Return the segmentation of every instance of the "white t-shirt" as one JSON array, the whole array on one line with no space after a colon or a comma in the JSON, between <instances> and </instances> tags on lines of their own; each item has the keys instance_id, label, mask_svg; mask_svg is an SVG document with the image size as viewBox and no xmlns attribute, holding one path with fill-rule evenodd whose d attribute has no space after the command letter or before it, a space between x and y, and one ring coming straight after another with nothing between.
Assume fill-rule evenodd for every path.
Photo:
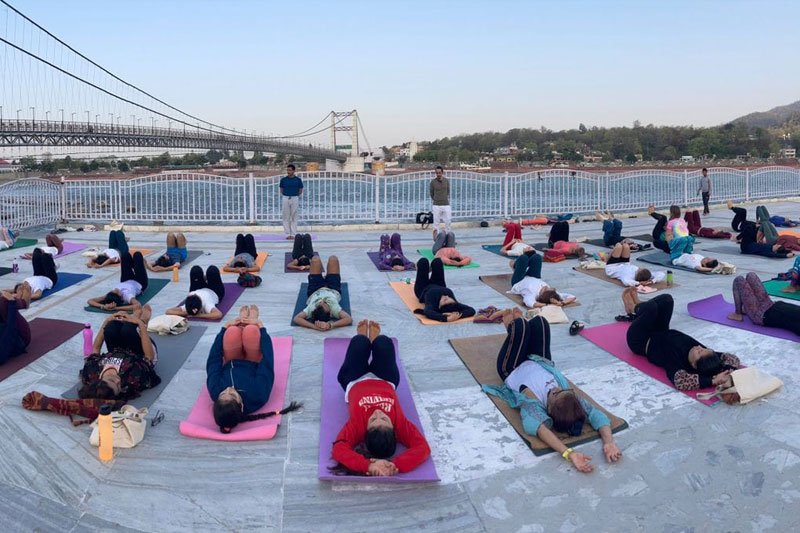
<instances>
[{"instance_id":1,"label":"white t-shirt","mask_svg":"<svg viewBox=\"0 0 800 533\"><path fill-rule=\"evenodd\" d=\"M27 282L31 289L32 293L39 291L49 290L53 287L53 283L51 279L45 276L32 276L25 279L24 282Z\"/></svg>"},{"instance_id":2,"label":"white t-shirt","mask_svg":"<svg viewBox=\"0 0 800 533\"><path fill-rule=\"evenodd\" d=\"M43 251L43 252L55 257L56 256L58 255L58 250L56 247L46 246L37 247Z\"/></svg>"},{"instance_id":3,"label":"white t-shirt","mask_svg":"<svg viewBox=\"0 0 800 533\"><path fill-rule=\"evenodd\" d=\"M120 292L122 298L125 303L128 304L130 303L132 299L141 294L142 290L142 287L140 283L134 280L129 280L124 282L120 282L116 287Z\"/></svg>"},{"instance_id":4,"label":"white t-shirt","mask_svg":"<svg viewBox=\"0 0 800 533\"><path fill-rule=\"evenodd\" d=\"M507 255L513 257L518 257L522 255L530 246L524 243L515 243L512 247L507 250Z\"/></svg>"},{"instance_id":5,"label":"white t-shirt","mask_svg":"<svg viewBox=\"0 0 800 533\"><path fill-rule=\"evenodd\" d=\"M202 311L205 314L211 313L219 302L219 298L215 292L208 288L203 288L189 293L189 296L195 295L199 297L201 301ZM186 311L185 303L181 308Z\"/></svg>"},{"instance_id":6,"label":"white t-shirt","mask_svg":"<svg viewBox=\"0 0 800 533\"><path fill-rule=\"evenodd\" d=\"M549 285L541 279L530 276L527 276L512 286L508 293L521 295L526 306L529 307L533 307L539 294L544 287L549 287Z\"/></svg>"},{"instance_id":7,"label":"white t-shirt","mask_svg":"<svg viewBox=\"0 0 800 533\"><path fill-rule=\"evenodd\" d=\"M673 265L678 266L695 269L702 266L701 262L704 258L704 256L697 254L688 254L684 253L677 258L672 261Z\"/></svg>"},{"instance_id":8,"label":"white t-shirt","mask_svg":"<svg viewBox=\"0 0 800 533\"><path fill-rule=\"evenodd\" d=\"M546 405L548 392L552 389L558 386L554 375L546 370L539 364L533 361L529 360L520 364L517 368L513 370L505 380L505 384L511 389L516 392L520 392L520 387L523 385L527 386L540 402Z\"/></svg>"},{"instance_id":9,"label":"white t-shirt","mask_svg":"<svg viewBox=\"0 0 800 533\"><path fill-rule=\"evenodd\" d=\"M104 255L113 261L117 262L120 261L121 257L119 251L115 249L112 249L108 248L108 249L101 250L100 255Z\"/></svg>"},{"instance_id":10,"label":"white t-shirt","mask_svg":"<svg viewBox=\"0 0 800 533\"><path fill-rule=\"evenodd\" d=\"M605 272L608 276L619 280L626 286L637 286L640 284L635 279L636 274L640 268L630 263L616 263L605 267ZM652 280L655 284L662 281L666 278L666 273L662 271L651 271Z\"/></svg>"}]
</instances>

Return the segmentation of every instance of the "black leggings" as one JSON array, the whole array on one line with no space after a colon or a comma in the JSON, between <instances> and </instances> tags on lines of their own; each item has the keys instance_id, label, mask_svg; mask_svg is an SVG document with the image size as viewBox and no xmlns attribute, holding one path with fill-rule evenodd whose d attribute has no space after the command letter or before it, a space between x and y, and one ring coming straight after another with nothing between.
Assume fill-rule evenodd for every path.
<instances>
[{"instance_id":1,"label":"black leggings","mask_svg":"<svg viewBox=\"0 0 800 533\"><path fill-rule=\"evenodd\" d=\"M292 254L292 259L297 259L301 257L312 258L314 254L311 236L310 234L297 234L295 236Z\"/></svg>"},{"instance_id":2,"label":"black leggings","mask_svg":"<svg viewBox=\"0 0 800 533\"><path fill-rule=\"evenodd\" d=\"M58 282L58 277L53 256L45 252L39 248L35 248L32 254L32 258L33 276L44 276L49 278L53 283L54 286Z\"/></svg>"},{"instance_id":3,"label":"black leggings","mask_svg":"<svg viewBox=\"0 0 800 533\"><path fill-rule=\"evenodd\" d=\"M144 355L141 336L136 325L131 323L118 320L112 320L104 327L104 339L108 352L112 352L118 349L129 351L140 356Z\"/></svg>"},{"instance_id":4,"label":"black leggings","mask_svg":"<svg viewBox=\"0 0 800 533\"><path fill-rule=\"evenodd\" d=\"M554 243L560 241L569 241L569 223L566 221L560 221L554 223L550 231L548 242L549 247L553 247Z\"/></svg>"},{"instance_id":5,"label":"black leggings","mask_svg":"<svg viewBox=\"0 0 800 533\"><path fill-rule=\"evenodd\" d=\"M244 253L248 253L255 259L257 256L257 251L254 238L252 234L242 235L244 234L238 234L236 238L236 246L234 256Z\"/></svg>"},{"instance_id":6,"label":"black leggings","mask_svg":"<svg viewBox=\"0 0 800 533\"><path fill-rule=\"evenodd\" d=\"M650 216L658 221L657 222L652 232L652 236L654 247L668 253L670 253L669 245L663 237L668 220L664 214L654 213Z\"/></svg>"},{"instance_id":7,"label":"black leggings","mask_svg":"<svg viewBox=\"0 0 800 533\"><path fill-rule=\"evenodd\" d=\"M654 333L668 331L673 312L674 304L672 296L668 294L661 294L648 301L638 304L635 309L636 317L627 331L627 344L634 353L646 356L647 343Z\"/></svg>"},{"instance_id":8,"label":"black leggings","mask_svg":"<svg viewBox=\"0 0 800 533\"><path fill-rule=\"evenodd\" d=\"M429 263L428 259L423 257L417 263L417 273L414 288L415 294L421 303L423 300L425 291L429 285L436 285L442 287L446 287L443 262L440 258L436 258Z\"/></svg>"},{"instance_id":9,"label":"black leggings","mask_svg":"<svg viewBox=\"0 0 800 533\"><path fill-rule=\"evenodd\" d=\"M142 254L137 251L132 258L129 252L125 252L121 254L120 282L135 280L142 286L142 293L148 287L148 277Z\"/></svg>"},{"instance_id":10,"label":"black leggings","mask_svg":"<svg viewBox=\"0 0 800 533\"><path fill-rule=\"evenodd\" d=\"M208 288L218 295L219 300L223 300L225 293L225 289L221 277L220 271L218 267L214 265L208 266L204 275L202 267L195 265L190 269L190 293L201 289Z\"/></svg>"},{"instance_id":11,"label":"black leggings","mask_svg":"<svg viewBox=\"0 0 800 533\"><path fill-rule=\"evenodd\" d=\"M773 327L783 329L793 332L800 337L800 306L781 301L777 301L764 313L763 324L768 327Z\"/></svg>"},{"instance_id":12,"label":"black leggings","mask_svg":"<svg viewBox=\"0 0 800 533\"><path fill-rule=\"evenodd\" d=\"M20 319L27 329L27 322L19 315L16 300L9 300L6 305L6 311L5 322L0 323L0 366L11 358L19 355L25 352L27 347L30 342L30 338L25 339L22 332L19 327Z\"/></svg>"},{"instance_id":13,"label":"black leggings","mask_svg":"<svg viewBox=\"0 0 800 533\"><path fill-rule=\"evenodd\" d=\"M522 318L518 318L509 323L507 336L497 356L497 373L504 381L511 372L523 362L527 360L529 355L538 355L552 361L550 349L550 330L549 323L543 317L537 316L527 321Z\"/></svg>"},{"instance_id":14,"label":"black leggings","mask_svg":"<svg viewBox=\"0 0 800 533\"><path fill-rule=\"evenodd\" d=\"M129 248L124 232L121 230L114 230L109 233L108 248L117 250L121 254L129 252Z\"/></svg>"},{"instance_id":15,"label":"black leggings","mask_svg":"<svg viewBox=\"0 0 800 533\"><path fill-rule=\"evenodd\" d=\"M734 231L738 232L742 231L744 223L746 222L747 216L747 212L745 208L735 207L730 208L734 211L734 216L732 220L731 226Z\"/></svg>"},{"instance_id":16,"label":"black leggings","mask_svg":"<svg viewBox=\"0 0 800 533\"><path fill-rule=\"evenodd\" d=\"M393 341L384 335L379 335L371 344L368 337L361 335L356 335L350 341L344 361L336 378L344 390L350 382L362 377L369 372L384 380L391 382L397 387L400 378Z\"/></svg>"}]
</instances>

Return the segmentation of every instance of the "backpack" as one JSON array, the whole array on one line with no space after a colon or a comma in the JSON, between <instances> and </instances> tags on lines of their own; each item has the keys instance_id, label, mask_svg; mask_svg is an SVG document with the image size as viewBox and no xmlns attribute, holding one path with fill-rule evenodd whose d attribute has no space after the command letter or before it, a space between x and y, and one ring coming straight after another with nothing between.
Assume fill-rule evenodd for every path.
<instances>
[{"instance_id":1,"label":"backpack","mask_svg":"<svg viewBox=\"0 0 800 533\"><path fill-rule=\"evenodd\" d=\"M416 214L415 219L416 223L421 225L422 229L426 229L428 225L433 223L433 212L420 212Z\"/></svg>"},{"instance_id":2,"label":"backpack","mask_svg":"<svg viewBox=\"0 0 800 533\"><path fill-rule=\"evenodd\" d=\"M245 272L240 274L237 279L237 283L241 286L247 288L251 288L259 286L263 280L260 276Z\"/></svg>"}]
</instances>

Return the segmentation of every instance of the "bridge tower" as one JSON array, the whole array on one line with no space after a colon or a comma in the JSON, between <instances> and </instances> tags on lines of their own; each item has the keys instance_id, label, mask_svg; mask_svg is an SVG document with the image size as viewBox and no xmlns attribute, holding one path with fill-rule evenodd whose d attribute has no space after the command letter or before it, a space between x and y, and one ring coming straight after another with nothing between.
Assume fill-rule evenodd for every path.
<instances>
[{"instance_id":1,"label":"bridge tower","mask_svg":"<svg viewBox=\"0 0 800 533\"><path fill-rule=\"evenodd\" d=\"M351 157L359 157L360 154L359 149L358 115L356 110L344 112L331 111L331 126L330 130L331 136L331 148L336 151L349 151ZM350 135L349 143L344 142L340 145L337 141L337 132L348 132Z\"/></svg>"}]
</instances>

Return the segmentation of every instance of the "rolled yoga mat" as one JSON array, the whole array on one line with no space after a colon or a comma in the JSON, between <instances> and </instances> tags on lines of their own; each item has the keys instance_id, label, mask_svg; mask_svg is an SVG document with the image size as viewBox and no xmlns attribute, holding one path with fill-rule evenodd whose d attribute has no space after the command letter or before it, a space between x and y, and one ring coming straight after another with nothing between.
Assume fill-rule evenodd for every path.
<instances>
[{"instance_id":1,"label":"rolled yoga mat","mask_svg":"<svg viewBox=\"0 0 800 533\"><path fill-rule=\"evenodd\" d=\"M0 366L0 381L4 380L29 364L62 344L79 333L84 329L84 324L70 321L41 318L36 318L30 322L31 336L32 340L25 353L11 358L5 363Z\"/></svg>"},{"instance_id":2,"label":"rolled yoga mat","mask_svg":"<svg viewBox=\"0 0 800 533\"><path fill-rule=\"evenodd\" d=\"M381 268L380 263L380 252L367 252L367 255L378 270L384 272L389 272L393 270L391 269ZM411 264L413 265L404 271L415 271L416 269L415 265Z\"/></svg>"},{"instance_id":3,"label":"rolled yoga mat","mask_svg":"<svg viewBox=\"0 0 800 533\"><path fill-rule=\"evenodd\" d=\"M290 320L290 326L298 326L294 322L294 317L299 313L305 309L308 297L307 293L308 287L308 283L302 283L297 298L294 311ZM340 305L342 309L352 316L349 293L348 284L344 281L341 285L341 296Z\"/></svg>"},{"instance_id":4,"label":"rolled yoga mat","mask_svg":"<svg viewBox=\"0 0 800 533\"><path fill-rule=\"evenodd\" d=\"M525 307L522 295L514 294L508 292L511 288L511 284L512 274L500 274L498 275L487 275L479 276L479 279L484 283L499 293L511 300L518 305L522 307ZM568 307L581 306L580 302L577 300L563 307Z\"/></svg>"},{"instance_id":5,"label":"rolled yoga mat","mask_svg":"<svg viewBox=\"0 0 800 533\"><path fill-rule=\"evenodd\" d=\"M154 369L161 379L160 385L141 392L141 395L129 402L139 407L150 407L157 399L183 365L200 339L206 331L207 327L193 325L184 333L177 335L171 335L161 336L152 334L150 335L157 345L158 360ZM78 391L80 384L78 383L62 394L62 398L78 398Z\"/></svg>"},{"instance_id":6,"label":"rolled yoga mat","mask_svg":"<svg viewBox=\"0 0 800 533\"><path fill-rule=\"evenodd\" d=\"M719 401L716 397L709 400L700 400L695 396L701 392L714 392L714 387L691 391L681 391L676 388L666 375L665 370L649 362L646 357L635 354L628 347L626 338L629 322L616 322L610 324L584 329L580 335L616 357L626 363L676 391L684 394L706 405L714 404Z\"/></svg>"},{"instance_id":7,"label":"rolled yoga mat","mask_svg":"<svg viewBox=\"0 0 800 533\"><path fill-rule=\"evenodd\" d=\"M60 291L78 283L93 276L89 274L74 273L62 272L58 272L58 281L51 289L43 291L40 299L35 301L40 301Z\"/></svg>"},{"instance_id":8,"label":"rolled yoga mat","mask_svg":"<svg viewBox=\"0 0 800 533\"><path fill-rule=\"evenodd\" d=\"M179 427L180 433L188 437L222 441L245 441L268 440L274 437L283 416L278 415L263 419L238 424L229 434L221 433L213 417L213 402L204 384L193 407L186 420L181 421ZM292 349L292 337L271 337L274 356L274 384L267 403L253 414L280 411L284 406Z\"/></svg>"},{"instance_id":9,"label":"rolled yoga mat","mask_svg":"<svg viewBox=\"0 0 800 533\"><path fill-rule=\"evenodd\" d=\"M796 342L800 341L800 337L793 332L783 329L767 327L754 324L745 314L742 321L737 321L726 318L727 316L735 311L735 307L733 303L728 303L721 294L720 294L696 301L690 302L687 306L689 314L693 317L705 320L719 324L772 337L795 341Z\"/></svg>"},{"instance_id":10,"label":"rolled yoga mat","mask_svg":"<svg viewBox=\"0 0 800 533\"><path fill-rule=\"evenodd\" d=\"M470 264L460 267L449 265L444 265L444 269L449 270L456 269L458 270L472 268L477 268L481 266L473 260ZM417 253L431 261L433 260L435 256L431 249L417 249Z\"/></svg>"},{"instance_id":11,"label":"rolled yoga mat","mask_svg":"<svg viewBox=\"0 0 800 533\"><path fill-rule=\"evenodd\" d=\"M187 316L187 319L193 321L218 322L224 319L225 315L231 310L238 299L245 291L245 287L240 286L238 283L223 283L225 290L225 295L219 302L216 307L222 314L222 318L215 320L191 316ZM185 300L178 305L183 305Z\"/></svg>"},{"instance_id":12,"label":"rolled yoga mat","mask_svg":"<svg viewBox=\"0 0 800 533\"><path fill-rule=\"evenodd\" d=\"M148 302L170 282L170 279L154 278L150 278L148 281L148 286L143 293L136 297L138 302L143 305ZM90 312L111 314L116 312L116 310L105 310L86 305L83 310Z\"/></svg>"},{"instance_id":13,"label":"rolled yoga mat","mask_svg":"<svg viewBox=\"0 0 800 533\"><path fill-rule=\"evenodd\" d=\"M284 273L303 273L308 274L308 270L303 271L299 270L293 270L288 268L289 263L293 260L291 252L285 252L284 261ZM313 255L315 257L319 257L318 252L314 252ZM323 268L322 272L324 272L324 264Z\"/></svg>"},{"instance_id":14,"label":"rolled yoga mat","mask_svg":"<svg viewBox=\"0 0 800 533\"><path fill-rule=\"evenodd\" d=\"M612 283L621 287L625 287L625 285L619 280L606 275L604 268L592 269L585 269L577 267L573 267L573 270L600 280ZM660 290L664 290L680 286L673 282L671 286L666 284L666 280L658 283L650 285L650 287Z\"/></svg>"},{"instance_id":15,"label":"rolled yoga mat","mask_svg":"<svg viewBox=\"0 0 800 533\"><path fill-rule=\"evenodd\" d=\"M505 333L494 335L454 339L449 340L450 344L479 385L493 385L502 386L503 382L498 375L495 355L499 352L506 337ZM544 455L555 451L537 437L525 432L519 410L511 407L503 400L496 396L487 394L498 409L517 432L520 437L526 442L536 456ZM570 386L582 398L604 413L610 419L612 434L628 428L628 422L610 413L570 381ZM586 422L583 427L581 435L572 437L564 433L556 433L560 440L568 447L592 441L600 438L599 432L595 430Z\"/></svg>"},{"instance_id":16,"label":"rolled yoga mat","mask_svg":"<svg viewBox=\"0 0 800 533\"><path fill-rule=\"evenodd\" d=\"M670 259L670 255L660 250L647 254L643 254L637 257L638 260L649 263L663 266L669 269L686 271L706 275L712 274L709 272L701 272L694 269L682 266L673 265Z\"/></svg>"},{"instance_id":17,"label":"rolled yoga mat","mask_svg":"<svg viewBox=\"0 0 800 533\"><path fill-rule=\"evenodd\" d=\"M764 281L763 285L766 291L769 295L777 297L800 301L800 292L788 293L780 291L784 288L789 285L789 281L774 280Z\"/></svg>"},{"instance_id":18,"label":"rolled yoga mat","mask_svg":"<svg viewBox=\"0 0 800 533\"><path fill-rule=\"evenodd\" d=\"M343 361L351 338L326 338L324 342L322 392L321 401L318 476L319 480L376 483L407 483L440 481L431 457L412 471L392 476L337 475L328 469L336 465L332 457L332 448L338 434L348 419L348 406L344 398L344 391L336 378ZM401 361L397 340L393 338L400 377L400 381L396 391L398 400L406 417L424 436L424 431L408 384L408 380ZM396 455L405 449L398 441Z\"/></svg>"},{"instance_id":19,"label":"rolled yoga mat","mask_svg":"<svg viewBox=\"0 0 800 533\"><path fill-rule=\"evenodd\" d=\"M413 313L417 309L423 309L424 306L419 302L417 297L414 292L414 283L407 284L401 281L399 282L389 282L391 288L397 293L401 300L412 313L414 317L418 319L423 325L448 325L469 322L473 322L474 317L461 318L453 322L442 322L428 318L424 314Z\"/></svg>"},{"instance_id":20,"label":"rolled yoga mat","mask_svg":"<svg viewBox=\"0 0 800 533\"><path fill-rule=\"evenodd\" d=\"M0 251L0 252L14 250L26 247L35 245L38 241L37 239L23 238L17 238L14 245L11 247Z\"/></svg>"}]
</instances>

